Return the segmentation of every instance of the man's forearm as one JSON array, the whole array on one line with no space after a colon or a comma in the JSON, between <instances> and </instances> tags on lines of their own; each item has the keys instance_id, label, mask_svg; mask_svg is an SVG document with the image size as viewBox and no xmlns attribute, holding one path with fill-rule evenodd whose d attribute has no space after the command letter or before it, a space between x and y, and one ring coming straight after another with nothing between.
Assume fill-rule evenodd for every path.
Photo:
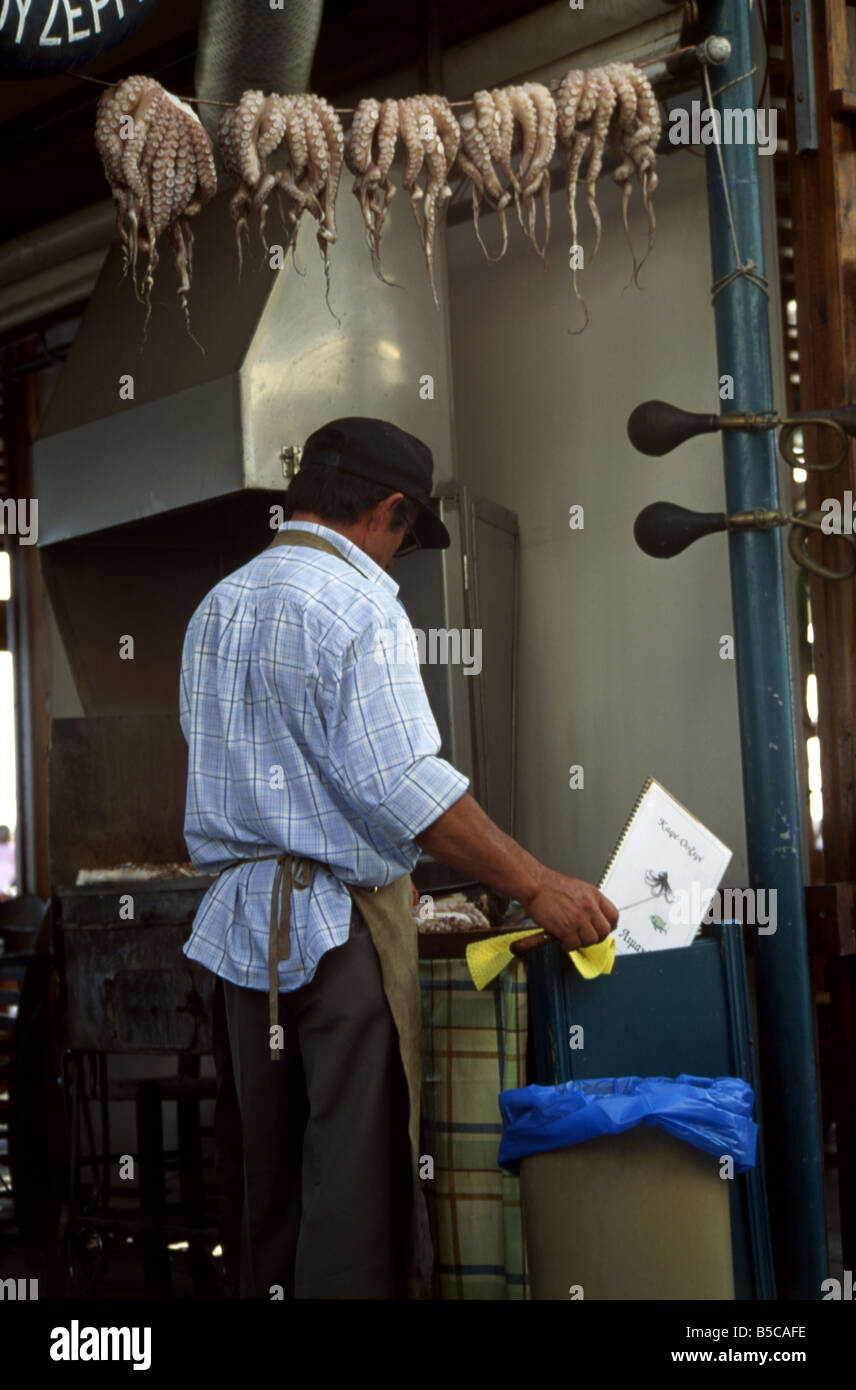
<instances>
[{"instance_id":1,"label":"man's forearm","mask_svg":"<svg viewBox=\"0 0 856 1390\"><path fill-rule=\"evenodd\" d=\"M526 905L536 893L544 874L544 866L491 820L471 795L466 793L435 822L415 838L416 842L436 859L453 868L467 872L484 884Z\"/></svg>"}]
</instances>

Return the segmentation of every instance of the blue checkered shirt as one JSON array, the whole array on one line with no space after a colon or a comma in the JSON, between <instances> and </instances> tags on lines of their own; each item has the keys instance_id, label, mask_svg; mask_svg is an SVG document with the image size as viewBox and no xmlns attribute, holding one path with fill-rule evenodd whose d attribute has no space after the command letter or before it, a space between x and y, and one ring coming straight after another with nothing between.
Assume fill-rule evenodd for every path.
<instances>
[{"instance_id":1,"label":"blue checkered shirt","mask_svg":"<svg viewBox=\"0 0 856 1390\"><path fill-rule=\"evenodd\" d=\"M180 682L180 717L189 757L184 835L193 865L214 873L234 859L286 851L320 862L309 889L291 891L291 958L279 964L280 990L291 991L311 981L323 953L348 941L352 903L345 884L383 885L414 869L420 851L413 840L466 792L469 780L439 756L440 736L423 687L414 637L412 660L402 660L401 624L408 621L394 580L357 546L326 526L290 521L279 528L312 531L332 543L351 564L313 548L280 546L268 549L218 583L196 609L185 635ZM269 917L276 862L239 866L220 876L203 896L184 953L234 985L266 990Z\"/></svg>"}]
</instances>

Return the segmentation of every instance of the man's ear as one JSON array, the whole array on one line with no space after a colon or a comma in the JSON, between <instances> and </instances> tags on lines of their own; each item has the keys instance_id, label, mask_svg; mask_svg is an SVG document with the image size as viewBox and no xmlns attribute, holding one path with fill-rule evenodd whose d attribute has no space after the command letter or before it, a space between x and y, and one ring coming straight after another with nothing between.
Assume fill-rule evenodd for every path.
<instances>
[{"instance_id":1,"label":"man's ear","mask_svg":"<svg viewBox=\"0 0 856 1390\"><path fill-rule=\"evenodd\" d=\"M404 495L400 492L383 499L376 507L375 512L379 525L384 529L391 524L387 519L387 517L391 518L400 502L404 499Z\"/></svg>"}]
</instances>

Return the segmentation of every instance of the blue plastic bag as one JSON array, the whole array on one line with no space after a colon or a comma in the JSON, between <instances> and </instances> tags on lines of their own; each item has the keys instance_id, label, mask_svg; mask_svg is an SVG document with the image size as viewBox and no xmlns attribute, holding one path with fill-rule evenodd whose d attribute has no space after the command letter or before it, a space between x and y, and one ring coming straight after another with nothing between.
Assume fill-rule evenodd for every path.
<instances>
[{"instance_id":1,"label":"blue plastic bag","mask_svg":"<svg viewBox=\"0 0 856 1390\"><path fill-rule=\"evenodd\" d=\"M707 1078L683 1074L675 1078L658 1077L650 1078L629 1077L582 1080L550 1086L535 1085L501 1092L498 1099L505 1127L498 1152L498 1164L516 1175L521 1157L574 1145L594 1137L618 1134L643 1123L660 1127L680 1139L718 1157L726 1154L732 1156L736 1174L755 1165L757 1126L751 1118L754 1101L753 1089L743 1080L731 1077Z\"/></svg>"}]
</instances>

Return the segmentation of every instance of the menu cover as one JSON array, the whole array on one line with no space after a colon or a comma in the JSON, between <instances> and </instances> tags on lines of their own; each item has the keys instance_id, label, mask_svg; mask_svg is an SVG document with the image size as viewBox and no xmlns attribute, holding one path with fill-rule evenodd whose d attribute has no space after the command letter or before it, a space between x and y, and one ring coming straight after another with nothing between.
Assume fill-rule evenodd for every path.
<instances>
[{"instance_id":1,"label":"menu cover","mask_svg":"<svg viewBox=\"0 0 856 1390\"><path fill-rule=\"evenodd\" d=\"M619 911L619 921L614 932L617 955L688 946L696 936L732 857L732 852L655 779L648 777L598 885Z\"/></svg>"}]
</instances>

